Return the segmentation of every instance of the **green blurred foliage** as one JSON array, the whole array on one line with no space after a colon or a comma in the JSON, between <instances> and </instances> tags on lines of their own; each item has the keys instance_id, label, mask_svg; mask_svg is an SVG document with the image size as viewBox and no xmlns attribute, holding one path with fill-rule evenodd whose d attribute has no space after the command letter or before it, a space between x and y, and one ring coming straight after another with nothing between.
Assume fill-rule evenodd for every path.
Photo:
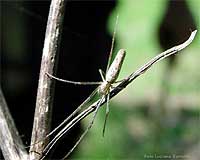
<instances>
[{"instance_id":1,"label":"green blurred foliage","mask_svg":"<svg viewBox=\"0 0 200 160\"><path fill-rule=\"evenodd\" d=\"M110 104L110 113L108 123L106 127L106 132L105 137L102 137L102 130L105 114L104 108L101 109L95 121L94 125L87 136L82 142L76 150L72 158L83 159L145 159L149 156L161 155L172 156L172 154L186 156L188 150L198 143L200 143L199 134L200 129L199 124L199 109L200 103L198 99L200 96L200 83L199 85L200 75L198 62L199 60L199 45L200 37L198 32L194 42L182 52L179 56L178 64L173 72L173 81L170 85L169 91L172 99L186 100L179 104L187 107L174 108L169 114L163 123L157 122L153 115L149 115L151 109L156 107L150 102L158 102L162 76L166 65L166 61L161 61L127 87L125 90L113 99ZM151 58L162 51L158 42L158 28L162 17L166 8L167 1L162 0L139 0L120 0L116 9L111 15L108 25L111 34L112 34L117 14L119 14L119 20L117 28L117 45L114 52L115 54L120 47L126 49L127 53L120 75L120 79L128 75L146 62ZM197 28L199 28L199 13L200 1L196 0L189 0L188 3L191 10L197 23ZM83 124L87 125L91 118L91 116L85 120Z\"/></svg>"}]
</instances>

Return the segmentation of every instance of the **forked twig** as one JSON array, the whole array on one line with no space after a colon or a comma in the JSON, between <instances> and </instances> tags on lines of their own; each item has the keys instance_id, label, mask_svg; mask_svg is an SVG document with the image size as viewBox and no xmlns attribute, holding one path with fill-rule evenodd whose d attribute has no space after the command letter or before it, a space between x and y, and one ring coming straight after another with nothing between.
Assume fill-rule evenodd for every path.
<instances>
[{"instance_id":1,"label":"forked twig","mask_svg":"<svg viewBox=\"0 0 200 160\"><path fill-rule=\"evenodd\" d=\"M194 31L193 31L188 39L188 40L183 43L165 51L156 56L142 66L137 70L128 76L123 80L115 87L110 91L110 99L115 96L121 91L136 78L141 75L150 68L151 68L152 65L165 58L175 54L179 51L183 49L189 45L193 40L196 34L197 30L196 30ZM48 144L45 149L44 154L44 158L50 150L57 141L59 139L67 132L76 124L80 121L86 117L91 113L95 111L98 107L103 105L106 102L107 98L103 98L98 100L91 105L70 121L54 138L51 142L51 144ZM64 158L67 157L66 155Z\"/></svg>"}]
</instances>

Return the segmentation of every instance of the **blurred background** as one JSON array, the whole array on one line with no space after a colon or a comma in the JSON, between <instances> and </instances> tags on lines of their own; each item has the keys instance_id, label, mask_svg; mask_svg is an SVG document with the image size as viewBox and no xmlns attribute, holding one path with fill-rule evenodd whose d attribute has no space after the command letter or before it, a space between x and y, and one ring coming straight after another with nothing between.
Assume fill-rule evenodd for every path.
<instances>
[{"instance_id":1,"label":"blurred background","mask_svg":"<svg viewBox=\"0 0 200 160\"><path fill-rule=\"evenodd\" d=\"M110 101L110 114L107 123L105 137L101 137L105 115L105 108L101 109L91 130L71 156L75 159L155 159L159 157L171 159L176 157L194 160L200 159L199 151L200 147L200 127L199 123L200 117L200 91L199 52L200 48L199 44L200 38L198 31L193 43L177 55L160 62L138 78L119 94ZM200 11L200 0L150 0L116 0L109 1L67 1L57 77L78 81L101 81L98 71L99 67L105 70L117 14L119 15L114 54L121 48L126 49L127 53L118 79L123 79L157 54L167 49L183 42L188 38L192 30L199 28ZM38 2L24 1L1 1L1 60L0 81L9 107L21 136L25 144L29 144L31 134L39 70L49 6L49 1ZM97 86L77 86L56 82L52 128L56 126L80 104L92 91ZM92 118L90 116L72 130L54 149L50 156L57 159L63 156L72 146Z\"/></svg>"}]
</instances>

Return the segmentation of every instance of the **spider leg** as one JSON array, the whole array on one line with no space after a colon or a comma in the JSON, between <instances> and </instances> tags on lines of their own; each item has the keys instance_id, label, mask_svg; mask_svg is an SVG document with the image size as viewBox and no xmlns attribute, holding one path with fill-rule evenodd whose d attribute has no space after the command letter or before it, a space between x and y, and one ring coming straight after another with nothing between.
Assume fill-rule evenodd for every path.
<instances>
[{"instance_id":1,"label":"spider leg","mask_svg":"<svg viewBox=\"0 0 200 160\"><path fill-rule=\"evenodd\" d=\"M104 82L105 80L104 76L105 78L105 74L100 68L99 71L101 77Z\"/></svg>"},{"instance_id":2,"label":"spider leg","mask_svg":"<svg viewBox=\"0 0 200 160\"><path fill-rule=\"evenodd\" d=\"M107 99L106 104L106 112L105 119L103 127L103 138L105 134L105 129L107 120L109 113L109 103L110 95L108 92L107 96L106 101Z\"/></svg>"},{"instance_id":3,"label":"spider leg","mask_svg":"<svg viewBox=\"0 0 200 160\"><path fill-rule=\"evenodd\" d=\"M103 82L79 82L67 80L56 77L48 73L46 73L48 77L49 77L58 81L65 82L63 83L68 83L76 85L99 85Z\"/></svg>"},{"instance_id":4,"label":"spider leg","mask_svg":"<svg viewBox=\"0 0 200 160\"><path fill-rule=\"evenodd\" d=\"M114 45L116 33L118 21L118 17L119 17L117 14L115 26L112 39L111 46L111 47L108 60L106 70L106 74L110 66L113 52Z\"/></svg>"}]
</instances>

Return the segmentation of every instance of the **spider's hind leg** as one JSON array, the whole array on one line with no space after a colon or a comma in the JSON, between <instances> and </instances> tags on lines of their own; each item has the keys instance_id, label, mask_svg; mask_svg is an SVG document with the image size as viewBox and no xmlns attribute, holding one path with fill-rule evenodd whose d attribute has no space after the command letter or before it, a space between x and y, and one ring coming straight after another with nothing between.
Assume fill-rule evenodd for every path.
<instances>
[{"instance_id":1,"label":"spider's hind leg","mask_svg":"<svg viewBox=\"0 0 200 160\"><path fill-rule=\"evenodd\" d=\"M108 93L106 97L106 112L105 119L103 127L103 134L102 132L103 136L104 138L105 133L105 129L107 120L109 113L109 105L110 93Z\"/></svg>"}]
</instances>

